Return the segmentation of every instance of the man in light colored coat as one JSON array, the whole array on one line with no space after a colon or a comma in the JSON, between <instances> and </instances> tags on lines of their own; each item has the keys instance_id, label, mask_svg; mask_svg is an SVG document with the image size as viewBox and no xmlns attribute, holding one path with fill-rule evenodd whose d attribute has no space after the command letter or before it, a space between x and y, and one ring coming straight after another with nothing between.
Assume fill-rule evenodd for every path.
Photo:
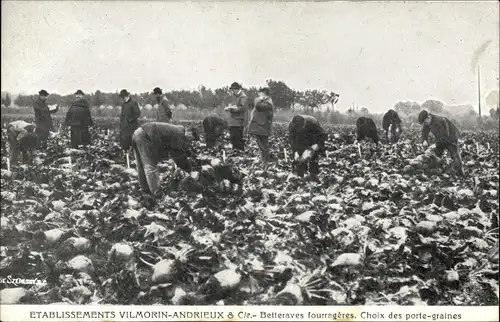
<instances>
[{"instance_id":1,"label":"man in light colored coat","mask_svg":"<svg viewBox=\"0 0 500 322\"><path fill-rule=\"evenodd\" d=\"M132 99L130 93L124 88L119 95L122 101L122 106L120 118L120 144L123 150L129 150L131 146L132 140L132 136L134 132L139 126L139 119L141 112L138 103Z\"/></svg>"},{"instance_id":2,"label":"man in light colored coat","mask_svg":"<svg viewBox=\"0 0 500 322\"><path fill-rule=\"evenodd\" d=\"M159 171L157 167L157 163L171 157L178 167L187 172L191 172L192 166L189 158L194 156L194 152L191 145L192 140L198 140L199 136L197 130L193 128L189 129L182 126L161 122L153 122L144 124L136 129L132 137L132 147L135 154L138 176L138 181L143 192L154 197L161 195L160 184Z\"/></svg>"},{"instance_id":3,"label":"man in light colored coat","mask_svg":"<svg viewBox=\"0 0 500 322\"><path fill-rule=\"evenodd\" d=\"M163 95L161 88L157 87L153 89L153 95L155 96L157 105L158 105L157 116L157 121L160 122L165 122L167 123L171 121L172 117L172 112L170 108L168 99Z\"/></svg>"},{"instance_id":4,"label":"man in light colored coat","mask_svg":"<svg viewBox=\"0 0 500 322\"><path fill-rule=\"evenodd\" d=\"M245 128L248 122L248 117L249 105L250 101L246 95L243 91L241 85L236 82L234 82L230 87L234 97L233 103L225 108L226 111L229 111L230 115L228 122L231 143L234 149L241 151L244 151L245 147L245 143L244 136Z\"/></svg>"},{"instance_id":5,"label":"man in light colored coat","mask_svg":"<svg viewBox=\"0 0 500 322\"><path fill-rule=\"evenodd\" d=\"M252 111L248 129L248 133L255 136L261 153L261 159L263 164L267 164L270 158L269 137L272 132L272 125L274 113L274 105L270 96L270 92L269 88L263 88L258 91L259 97L255 98L254 107Z\"/></svg>"},{"instance_id":6,"label":"man in light colored coat","mask_svg":"<svg viewBox=\"0 0 500 322\"><path fill-rule=\"evenodd\" d=\"M38 136L34 133L35 129L35 125L29 123L22 120L18 120L10 123L7 127L8 140L10 148L9 155L11 164L16 165L18 161L18 157L20 152L22 155L22 162L27 162L31 161L32 153L36 148L38 144Z\"/></svg>"}]
</instances>

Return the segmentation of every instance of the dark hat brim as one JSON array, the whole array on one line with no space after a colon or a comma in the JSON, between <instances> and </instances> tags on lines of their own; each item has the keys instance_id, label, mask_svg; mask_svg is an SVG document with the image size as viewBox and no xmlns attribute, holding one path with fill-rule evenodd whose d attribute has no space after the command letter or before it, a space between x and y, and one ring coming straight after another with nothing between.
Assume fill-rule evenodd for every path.
<instances>
[{"instance_id":1,"label":"dark hat brim","mask_svg":"<svg viewBox=\"0 0 500 322\"><path fill-rule=\"evenodd\" d=\"M241 89L242 87L239 83L235 82L231 84L230 89Z\"/></svg>"},{"instance_id":2,"label":"dark hat brim","mask_svg":"<svg viewBox=\"0 0 500 322\"><path fill-rule=\"evenodd\" d=\"M125 97L130 95L130 93L128 91L124 90L122 90L119 94L120 97Z\"/></svg>"}]
</instances>

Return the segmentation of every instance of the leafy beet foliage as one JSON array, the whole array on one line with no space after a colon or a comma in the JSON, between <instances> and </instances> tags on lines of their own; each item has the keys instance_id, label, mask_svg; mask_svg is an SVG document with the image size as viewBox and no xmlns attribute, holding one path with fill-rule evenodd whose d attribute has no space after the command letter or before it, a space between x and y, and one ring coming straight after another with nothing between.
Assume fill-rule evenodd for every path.
<instances>
[{"instance_id":1,"label":"leafy beet foliage","mask_svg":"<svg viewBox=\"0 0 500 322\"><path fill-rule=\"evenodd\" d=\"M265 173L256 158L259 154L254 140L244 156L233 154L224 144L209 152L200 141L196 145L198 175L190 176L175 171L171 160L161 163L165 196L153 206L141 195L134 169L127 169L124 156L117 145L117 132L95 131L93 145L82 150L69 150L66 134L53 138L47 151L39 156L32 165L6 170L6 158L3 152L1 184L2 191L1 262L2 277L37 278L48 282L44 285L18 285L2 284L2 302L27 303L210 304L343 304L498 305L498 132L465 132L462 152L466 178L455 178L448 161L434 164L418 162L420 135L417 130L408 130L397 144L378 149L363 141L360 158L350 127L329 128L328 157L321 159L320 182L291 175L291 158L285 126L277 124L271 141L275 162ZM212 167L214 158L220 158L221 165ZM222 161L224 147L227 159Z\"/></svg>"}]
</instances>

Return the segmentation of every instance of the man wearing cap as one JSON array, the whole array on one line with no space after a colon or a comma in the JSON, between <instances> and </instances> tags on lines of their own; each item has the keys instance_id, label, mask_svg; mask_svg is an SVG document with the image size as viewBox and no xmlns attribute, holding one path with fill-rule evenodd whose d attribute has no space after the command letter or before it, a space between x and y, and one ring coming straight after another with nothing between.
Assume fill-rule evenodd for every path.
<instances>
[{"instance_id":1,"label":"man wearing cap","mask_svg":"<svg viewBox=\"0 0 500 322\"><path fill-rule=\"evenodd\" d=\"M159 171L157 167L157 163L171 157L178 167L187 172L191 172L192 167L188 157L194 157L191 142L199 139L199 134L195 128L188 129L183 126L160 122L145 123L134 131L132 139L132 146L135 156L140 187L146 193L156 198L162 193L159 191L160 185Z\"/></svg>"},{"instance_id":2,"label":"man wearing cap","mask_svg":"<svg viewBox=\"0 0 500 322\"><path fill-rule=\"evenodd\" d=\"M120 120L120 144L123 150L128 150L131 148L132 138L133 133L139 126L139 119L141 112L138 103L131 99L130 94L126 89L122 89L119 95L122 101L122 106Z\"/></svg>"},{"instance_id":3,"label":"man wearing cap","mask_svg":"<svg viewBox=\"0 0 500 322\"><path fill-rule=\"evenodd\" d=\"M220 117L216 115L210 115L203 119L202 123L205 135L206 147L210 149L214 147L217 141L223 134L228 125L227 121Z\"/></svg>"},{"instance_id":4,"label":"man wearing cap","mask_svg":"<svg viewBox=\"0 0 500 322\"><path fill-rule=\"evenodd\" d=\"M459 132L455 125L447 118L429 113L425 109L419 113L418 120L423 127L422 131L423 145L424 149L428 147L428 136L431 132L435 138L435 147L434 152L437 157L441 158L445 150L448 150L453 160L455 169L459 175L464 175L458 143Z\"/></svg>"},{"instance_id":5,"label":"man wearing cap","mask_svg":"<svg viewBox=\"0 0 500 322\"><path fill-rule=\"evenodd\" d=\"M34 103L34 108L36 129L36 133L38 136L39 143L41 148L45 148L48 140L50 131L54 131L52 119L51 114L58 112L58 108L50 111L46 101L49 95L49 93L45 90L41 90L38 97Z\"/></svg>"},{"instance_id":6,"label":"man wearing cap","mask_svg":"<svg viewBox=\"0 0 500 322\"><path fill-rule=\"evenodd\" d=\"M169 102L167 98L162 94L162 90L158 87L156 87L153 91L153 95L155 96L158 107L157 114L157 121L160 122L165 122L169 123L172 118L172 112L169 106Z\"/></svg>"},{"instance_id":7,"label":"man wearing cap","mask_svg":"<svg viewBox=\"0 0 500 322\"><path fill-rule=\"evenodd\" d=\"M22 161L26 163L31 160L33 150L37 148L38 142L38 136L34 133L35 129L35 125L21 120L19 120L10 123L7 127L8 140L10 148L10 161L12 165L17 164L19 152L21 152L22 156Z\"/></svg>"},{"instance_id":8,"label":"man wearing cap","mask_svg":"<svg viewBox=\"0 0 500 322\"><path fill-rule=\"evenodd\" d=\"M293 172L302 178L307 170L315 180L318 180L318 176L320 171L319 164L319 159L320 155L326 156L326 150L325 143L327 138L327 134L315 117L307 115L295 115L289 124L289 138L292 151L294 155L293 167Z\"/></svg>"},{"instance_id":9,"label":"man wearing cap","mask_svg":"<svg viewBox=\"0 0 500 322\"><path fill-rule=\"evenodd\" d=\"M382 123L385 134L385 138L388 143L389 141L388 137L389 127L391 130L391 136L392 142L397 142L399 138L398 135L401 133L402 129L402 125L401 127L402 122L398 114L395 110L391 109L384 114Z\"/></svg>"},{"instance_id":10,"label":"man wearing cap","mask_svg":"<svg viewBox=\"0 0 500 322\"><path fill-rule=\"evenodd\" d=\"M71 130L71 147L76 149L81 145L86 145L90 144L90 138L89 127L93 125L90 109L90 105L88 101L84 98L84 93L80 89L75 92L76 102L72 104L66 115L65 124L66 126L70 126Z\"/></svg>"},{"instance_id":11,"label":"man wearing cap","mask_svg":"<svg viewBox=\"0 0 500 322\"><path fill-rule=\"evenodd\" d=\"M266 87L260 89L258 93L259 96L255 99L254 106L251 115L248 130L249 134L253 135L257 138L257 143L261 152L261 159L265 169L270 158L269 149L269 137L272 131L272 126L274 111L274 105L270 95L270 89Z\"/></svg>"},{"instance_id":12,"label":"man wearing cap","mask_svg":"<svg viewBox=\"0 0 500 322\"><path fill-rule=\"evenodd\" d=\"M229 111L230 115L228 123L230 134L230 138L233 148L240 151L244 151L245 145L244 138L244 134L245 128L248 122L249 101L246 95L243 91L241 85L236 82L231 84L230 89L234 97L233 103L225 108L226 111Z\"/></svg>"}]
</instances>

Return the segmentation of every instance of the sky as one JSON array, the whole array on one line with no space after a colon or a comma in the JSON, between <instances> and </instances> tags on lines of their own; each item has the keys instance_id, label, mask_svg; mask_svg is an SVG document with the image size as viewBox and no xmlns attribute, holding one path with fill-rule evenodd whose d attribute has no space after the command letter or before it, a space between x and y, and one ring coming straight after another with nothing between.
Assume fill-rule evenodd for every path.
<instances>
[{"instance_id":1,"label":"sky","mask_svg":"<svg viewBox=\"0 0 500 322\"><path fill-rule=\"evenodd\" d=\"M345 111L352 103L379 112L392 107L400 100L422 102L428 99L437 99L451 105L466 104L477 106L477 79L476 62L481 67L481 90L485 96L499 87L499 5L498 1L482 2L257 2L244 1L204 2L74 1L1 1L1 90L13 93L35 93L43 88L52 93L67 94L80 89L87 93L99 90L107 92L125 88L134 93L150 91L157 85L165 90L182 89L196 89L201 83L210 88L228 86L235 80L246 86L263 86L268 78L282 81L296 90L323 89L341 94L337 108Z\"/></svg>"}]
</instances>

